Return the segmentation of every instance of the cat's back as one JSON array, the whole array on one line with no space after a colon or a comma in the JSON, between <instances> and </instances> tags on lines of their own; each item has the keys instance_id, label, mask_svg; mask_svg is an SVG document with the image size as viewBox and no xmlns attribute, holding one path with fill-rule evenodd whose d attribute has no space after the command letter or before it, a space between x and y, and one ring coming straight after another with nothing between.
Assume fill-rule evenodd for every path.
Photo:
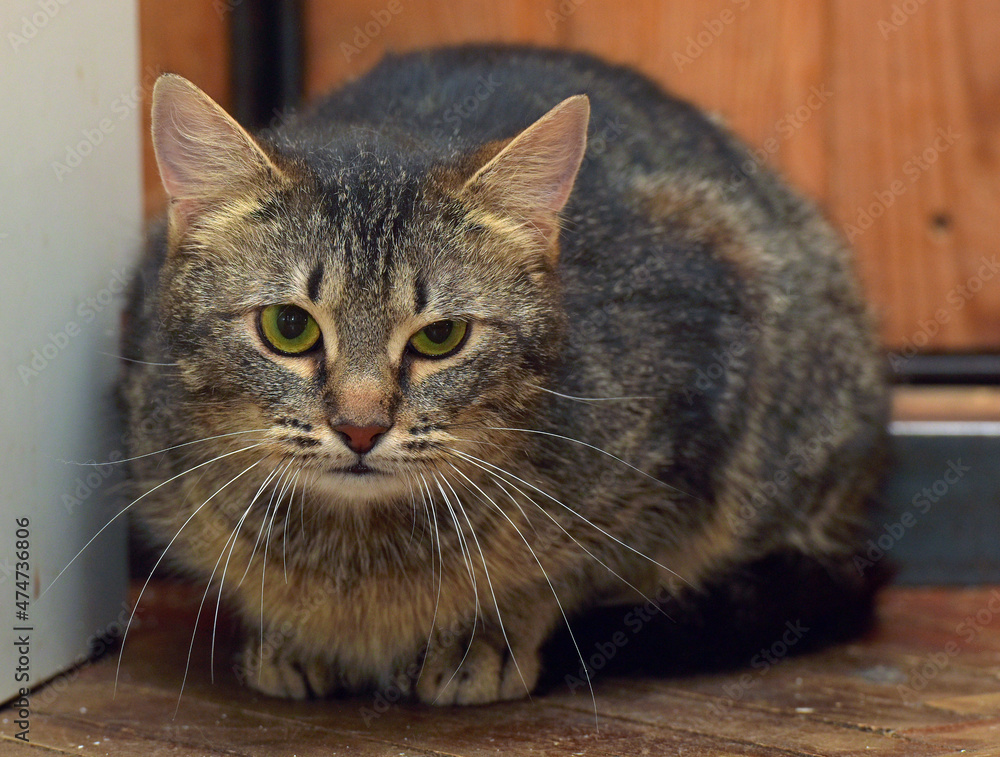
<instances>
[{"instance_id":1,"label":"cat's back","mask_svg":"<svg viewBox=\"0 0 1000 757\"><path fill-rule=\"evenodd\" d=\"M527 47L469 45L387 57L371 71L325 98L292 127L301 132L340 131L346 123L383 131L397 130L420 141L423 148L447 156L519 133L558 102L573 95L587 94L591 102L591 142L597 139L600 156L626 158L632 168L658 169L669 154L672 165L689 164L705 171L727 172L733 157L728 140L696 108L661 91L646 78L625 67L612 65L586 54ZM606 160L584 163L581 180L589 173L605 173Z\"/></svg>"}]
</instances>

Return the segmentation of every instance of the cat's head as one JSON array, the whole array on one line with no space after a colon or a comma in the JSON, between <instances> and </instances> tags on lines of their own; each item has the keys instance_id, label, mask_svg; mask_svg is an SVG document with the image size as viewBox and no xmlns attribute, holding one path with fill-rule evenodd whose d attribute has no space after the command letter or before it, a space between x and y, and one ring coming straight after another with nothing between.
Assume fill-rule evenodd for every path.
<instances>
[{"instance_id":1,"label":"cat's head","mask_svg":"<svg viewBox=\"0 0 1000 757\"><path fill-rule=\"evenodd\" d=\"M272 468L290 461L311 473L313 485L349 502L401 497L453 464L469 469L456 452L495 462L515 441L505 430L530 422L528 412L558 359L562 320L557 272L559 213L569 195L584 152L589 106L585 96L568 98L510 141L486 144L445 164L422 164L396 142L368 133L327 142L251 136L200 90L182 78L168 75L157 81L153 97L153 138L161 178L169 196L167 258L160 281L160 316L171 359L179 363L185 410L201 433L232 434L249 431Z\"/></svg>"}]
</instances>

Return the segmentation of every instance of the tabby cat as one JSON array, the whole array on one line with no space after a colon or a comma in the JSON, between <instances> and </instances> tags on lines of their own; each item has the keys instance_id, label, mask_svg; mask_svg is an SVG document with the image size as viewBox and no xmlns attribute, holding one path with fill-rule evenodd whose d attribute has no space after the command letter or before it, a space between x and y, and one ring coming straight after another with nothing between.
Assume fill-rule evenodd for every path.
<instances>
[{"instance_id":1,"label":"tabby cat","mask_svg":"<svg viewBox=\"0 0 1000 757\"><path fill-rule=\"evenodd\" d=\"M427 703L481 703L524 697L538 685L545 642L603 608L648 603L698 610L715 595L728 603L711 629L738 643L762 628L829 622L870 602L871 584L852 564L880 476L885 444L886 394L871 327L842 243L813 206L791 190L720 126L635 73L577 53L475 46L396 56L286 122L253 137L196 87L179 76L162 75L153 94L153 139L170 210L152 235L126 314L124 391L140 523L165 560L206 585L205 612L218 613L218 596L244 620L247 645L235 669L248 686L292 699L388 688ZM686 649L664 644L662 657L684 657Z\"/></svg>"}]
</instances>

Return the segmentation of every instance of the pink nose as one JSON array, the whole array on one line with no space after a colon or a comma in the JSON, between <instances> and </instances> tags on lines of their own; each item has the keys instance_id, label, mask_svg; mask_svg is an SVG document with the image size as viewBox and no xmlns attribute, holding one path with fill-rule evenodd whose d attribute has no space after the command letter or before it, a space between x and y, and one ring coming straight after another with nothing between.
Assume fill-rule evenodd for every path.
<instances>
[{"instance_id":1,"label":"pink nose","mask_svg":"<svg viewBox=\"0 0 1000 757\"><path fill-rule=\"evenodd\" d=\"M333 430L339 433L349 448L356 453L363 454L371 450L376 443L378 438L387 431L389 427L378 425L373 425L361 427L346 424L334 426Z\"/></svg>"}]
</instances>

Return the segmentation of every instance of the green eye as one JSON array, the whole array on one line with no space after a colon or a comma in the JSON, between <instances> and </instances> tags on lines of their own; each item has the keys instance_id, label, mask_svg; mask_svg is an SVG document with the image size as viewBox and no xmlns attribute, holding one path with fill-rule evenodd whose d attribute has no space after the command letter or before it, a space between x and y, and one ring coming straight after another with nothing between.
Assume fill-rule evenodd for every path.
<instances>
[{"instance_id":1,"label":"green eye","mask_svg":"<svg viewBox=\"0 0 1000 757\"><path fill-rule=\"evenodd\" d=\"M467 333L468 325L465 321L455 320L441 320L431 324L412 336L409 341L410 348L419 355L430 358L443 358L457 351L462 344Z\"/></svg>"},{"instance_id":2,"label":"green eye","mask_svg":"<svg viewBox=\"0 0 1000 757\"><path fill-rule=\"evenodd\" d=\"M285 355L298 355L306 352L316 345L321 335L320 329L313 317L300 307L293 305L271 305L262 310L259 317L259 329L264 342L275 352Z\"/></svg>"}]
</instances>

